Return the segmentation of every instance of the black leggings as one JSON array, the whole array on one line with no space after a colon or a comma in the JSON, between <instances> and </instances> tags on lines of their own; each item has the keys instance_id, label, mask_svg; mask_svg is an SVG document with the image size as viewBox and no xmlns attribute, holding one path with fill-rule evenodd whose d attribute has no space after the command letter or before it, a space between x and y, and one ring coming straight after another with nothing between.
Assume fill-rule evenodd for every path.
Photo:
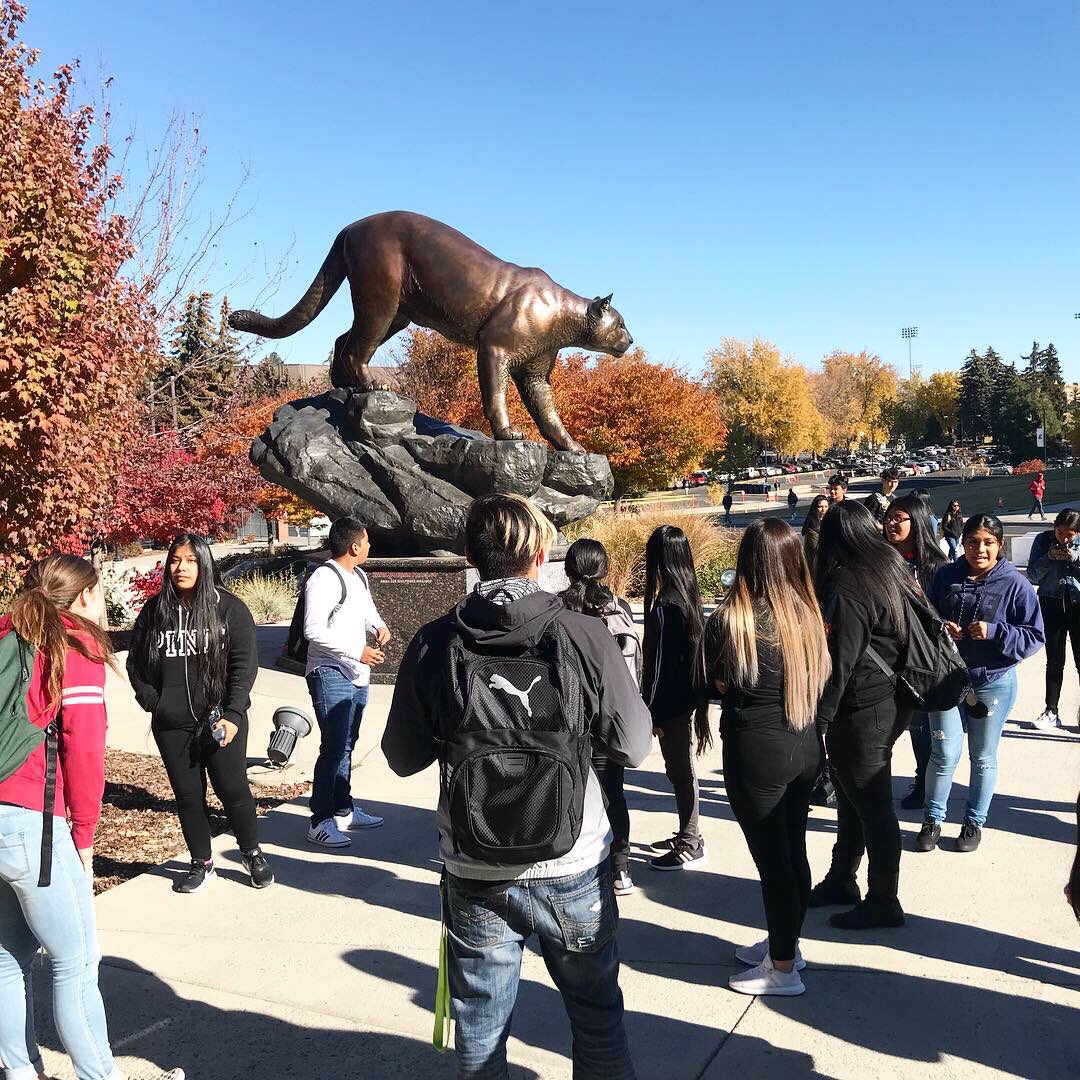
<instances>
[{"instance_id":1,"label":"black leggings","mask_svg":"<svg viewBox=\"0 0 1080 1080\"><path fill-rule=\"evenodd\" d=\"M799 734L778 726L723 730L723 767L727 796L759 872L772 960L784 962L794 959L811 891L811 876L806 850L806 827L811 794L821 766L822 754L816 731L812 727Z\"/></svg>"},{"instance_id":2,"label":"black leggings","mask_svg":"<svg viewBox=\"0 0 1080 1080\"><path fill-rule=\"evenodd\" d=\"M222 804L241 851L249 852L258 846L255 803L247 778L247 744L248 726L245 720L229 746L222 748L208 734L198 739L188 730L155 730L154 735L176 799L182 831L192 858L206 861L211 858L211 831L206 805L207 777Z\"/></svg>"},{"instance_id":3,"label":"black leggings","mask_svg":"<svg viewBox=\"0 0 1080 1080\"><path fill-rule=\"evenodd\" d=\"M829 759L836 783L837 805L837 837L833 850L831 874L853 881L865 850L868 857L868 896L877 899L897 899L901 845L901 834L893 802L891 764L893 746L910 719L910 710L898 708L896 701L891 698L877 704L838 715L828 728L827 741Z\"/></svg>"},{"instance_id":4,"label":"black leggings","mask_svg":"<svg viewBox=\"0 0 1080 1080\"><path fill-rule=\"evenodd\" d=\"M696 846L700 840L699 821L699 789L694 764L692 713L666 721L662 726L663 734L659 741L667 776L673 787L679 819L678 838Z\"/></svg>"},{"instance_id":5,"label":"black leggings","mask_svg":"<svg viewBox=\"0 0 1080 1080\"><path fill-rule=\"evenodd\" d=\"M593 754L592 765L604 794L608 819L613 833L610 854L612 873L616 875L629 869L629 847L630 825L629 814L624 791L624 766L616 764L604 755Z\"/></svg>"},{"instance_id":6,"label":"black leggings","mask_svg":"<svg viewBox=\"0 0 1080 1080\"><path fill-rule=\"evenodd\" d=\"M1046 707L1058 711L1066 657L1066 638L1070 639L1074 663L1080 671L1080 603L1067 602L1061 598L1044 597L1040 599L1046 634Z\"/></svg>"}]
</instances>

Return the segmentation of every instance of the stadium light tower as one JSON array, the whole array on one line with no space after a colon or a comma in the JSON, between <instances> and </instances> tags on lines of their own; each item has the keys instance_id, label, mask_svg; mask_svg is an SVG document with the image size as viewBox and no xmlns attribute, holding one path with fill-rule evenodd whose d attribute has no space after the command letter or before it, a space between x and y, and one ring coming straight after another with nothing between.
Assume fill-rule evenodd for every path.
<instances>
[{"instance_id":1,"label":"stadium light tower","mask_svg":"<svg viewBox=\"0 0 1080 1080\"><path fill-rule=\"evenodd\" d=\"M913 377L912 354L912 348L911 343L912 339L918 336L918 326L903 327L901 333L902 338L908 340L909 358L909 379Z\"/></svg>"}]
</instances>

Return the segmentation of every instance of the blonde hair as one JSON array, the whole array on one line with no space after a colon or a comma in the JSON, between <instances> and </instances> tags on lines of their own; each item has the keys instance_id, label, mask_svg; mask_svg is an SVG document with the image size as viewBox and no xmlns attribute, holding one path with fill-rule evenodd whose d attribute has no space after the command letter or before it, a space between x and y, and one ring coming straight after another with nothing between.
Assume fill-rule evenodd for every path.
<instances>
[{"instance_id":1,"label":"blonde hair","mask_svg":"<svg viewBox=\"0 0 1080 1080\"><path fill-rule=\"evenodd\" d=\"M558 537L556 527L537 506L523 496L511 493L497 493L479 497L470 505L465 528L465 545L468 558L486 579L515 576L525 571L542 552L545 558Z\"/></svg>"},{"instance_id":2,"label":"blonde hair","mask_svg":"<svg viewBox=\"0 0 1080 1080\"><path fill-rule=\"evenodd\" d=\"M780 650L783 665L784 707L788 727L801 732L814 721L819 701L831 673L831 658L817 599L798 535L780 519L763 519L752 524L745 532L738 552L735 583L709 621L706 650L711 677L735 687L755 687L759 678L758 638L768 641ZM760 620L755 611L768 615Z\"/></svg>"}]
</instances>

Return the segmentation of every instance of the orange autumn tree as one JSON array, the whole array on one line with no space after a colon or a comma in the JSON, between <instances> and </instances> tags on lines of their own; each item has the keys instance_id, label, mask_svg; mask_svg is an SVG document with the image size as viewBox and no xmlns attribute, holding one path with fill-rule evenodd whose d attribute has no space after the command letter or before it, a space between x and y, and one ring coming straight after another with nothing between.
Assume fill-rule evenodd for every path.
<instances>
[{"instance_id":1,"label":"orange autumn tree","mask_svg":"<svg viewBox=\"0 0 1080 1080\"><path fill-rule=\"evenodd\" d=\"M217 421L203 429L195 454L199 460L218 459L232 463L227 475L235 478L229 493L235 509L257 508L269 520L286 520L300 526L307 526L317 511L312 506L292 493L263 479L249 459L250 443L269 426L277 409L298 396L294 387L281 390L277 394L250 398L239 395L232 401Z\"/></svg>"},{"instance_id":2,"label":"orange autumn tree","mask_svg":"<svg viewBox=\"0 0 1080 1080\"><path fill-rule=\"evenodd\" d=\"M635 348L622 358L603 355L593 358L578 352L561 357L552 381L560 414L568 429L588 451L607 455L612 469L617 497L629 491L659 489L698 467L706 454L722 448L725 430L716 399L706 387L674 367L650 361L644 350Z\"/></svg>"},{"instance_id":3,"label":"orange autumn tree","mask_svg":"<svg viewBox=\"0 0 1080 1080\"><path fill-rule=\"evenodd\" d=\"M588 450L609 457L618 496L627 491L668 486L672 480L698 467L704 455L723 445L724 427L714 395L704 385L672 367L651 362L644 351L636 348L622 358L574 353L561 356L551 379L558 409L569 431ZM436 332L413 328L397 376L399 390L414 400L422 412L464 427L489 431L481 403L474 350L450 342ZM511 423L532 439L540 440L536 429L512 384L506 396Z\"/></svg>"},{"instance_id":4,"label":"orange autumn tree","mask_svg":"<svg viewBox=\"0 0 1080 1080\"><path fill-rule=\"evenodd\" d=\"M0 592L14 586L27 562L57 548L81 551L116 479L121 454L140 431L143 410L137 393L144 368L157 343L154 308L145 290L125 276L124 266L133 253L129 222L110 210L121 184L112 172L110 147L96 140L93 111L73 104L75 69L65 64L46 82L34 78L37 54L18 39L26 8L13 0L0 0Z\"/></svg>"}]
</instances>

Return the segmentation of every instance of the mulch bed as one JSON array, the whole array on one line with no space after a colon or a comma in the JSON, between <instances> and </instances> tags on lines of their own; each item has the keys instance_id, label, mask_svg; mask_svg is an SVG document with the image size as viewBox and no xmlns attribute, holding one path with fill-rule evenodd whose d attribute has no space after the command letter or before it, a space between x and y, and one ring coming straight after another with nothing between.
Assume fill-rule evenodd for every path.
<instances>
[{"instance_id":1,"label":"mulch bed","mask_svg":"<svg viewBox=\"0 0 1080 1080\"><path fill-rule=\"evenodd\" d=\"M105 765L106 783L101 817L95 840L94 891L99 894L186 851L170 783L159 758L107 749ZM308 784L285 784L275 787L255 787L257 811L260 815L305 793ZM227 831L228 825L220 803L211 790L207 798L213 836Z\"/></svg>"}]
</instances>

